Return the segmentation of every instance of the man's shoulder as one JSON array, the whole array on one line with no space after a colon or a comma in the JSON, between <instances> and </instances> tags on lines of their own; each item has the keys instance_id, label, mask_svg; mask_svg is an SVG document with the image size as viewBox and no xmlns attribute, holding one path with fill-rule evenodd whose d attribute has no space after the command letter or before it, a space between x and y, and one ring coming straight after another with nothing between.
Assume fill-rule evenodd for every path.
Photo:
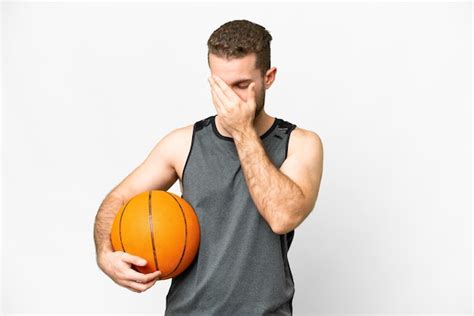
<instances>
[{"instance_id":1,"label":"man's shoulder","mask_svg":"<svg viewBox=\"0 0 474 316\"><path fill-rule=\"evenodd\" d=\"M297 124L291 121L288 121L283 118L280 118L279 121L280 121L279 126L280 128L280 126L285 129L291 131L291 135L290 139L300 142L313 142L321 139L320 138L319 135L315 132L309 129L304 128L299 125L301 124Z\"/></svg>"},{"instance_id":2,"label":"man's shoulder","mask_svg":"<svg viewBox=\"0 0 474 316\"><path fill-rule=\"evenodd\" d=\"M210 124L210 121L213 116L209 116L204 118L197 120L192 123L189 123L185 125L182 125L171 130L163 137L164 142L166 142L171 150L179 151L181 148L185 151L190 147L193 137L193 133L195 129L199 129L206 125Z\"/></svg>"},{"instance_id":3,"label":"man's shoulder","mask_svg":"<svg viewBox=\"0 0 474 316\"><path fill-rule=\"evenodd\" d=\"M170 159L171 163L176 171L179 177L181 177L181 173L189 150L191 146L193 133L194 122L189 124L183 125L175 128L171 130L163 137L161 141L164 145L164 151Z\"/></svg>"},{"instance_id":4,"label":"man's shoulder","mask_svg":"<svg viewBox=\"0 0 474 316\"><path fill-rule=\"evenodd\" d=\"M319 135L315 132L309 129L301 128L303 127L296 126L292 132L291 136L289 140L288 151L288 155L294 152L300 151L304 151L310 149L318 149L322 148L322 141Z\"/></svg>"},{"instance_id":5,"label":"man's shoulder","mask_svg":"<svg viewBox=\"0 0 474 316\"><path fill-rule=\"evenodd\" d=\"M296 126L293 131L293 135L294 137L304 141L313 141L320 140L320 139L319 135L315 132L311 130L303 128Z\"/></svg>"},{"instance_id":6,"label":"man's shoulder","mask_svg":"<svg viewBox=\"0 0 474 316\"><path fill-rule=\"evenodd\" d=\"M190 135L191 134L192 134L194 123L193 124L183 125L185 126L178 127L170 131L166 136L169 137L176 139L174 140L184 139Z\"/></svg>"},{"instance_id":7,"label":"man's shoulder","mask_svg":"<svg viewBox=\"0 0 474 316\"><path fill-rule=\"evenodd\" d=\"M186 141L192 138L192 136L194 128L199 129L209 124L213 116L208 116L208 117L200 119L190 124L184 125L176 128L170 131L166 136L166 137L173 138L174 141Z\"/></svg>"}]
</instances>

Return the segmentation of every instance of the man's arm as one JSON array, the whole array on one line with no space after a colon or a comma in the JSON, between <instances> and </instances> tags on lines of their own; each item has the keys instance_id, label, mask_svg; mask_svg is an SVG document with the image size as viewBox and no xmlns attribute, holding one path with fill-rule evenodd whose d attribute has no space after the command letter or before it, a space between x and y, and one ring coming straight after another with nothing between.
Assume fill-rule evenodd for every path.
<instances>
[{"instance_id":1,"label":"man's arm","mask_svg":"<svg viewBox=\"0 0 474 316\"><path fill-rule=\"evenodd\" d=\"M175 183L178 177L175 170L175 159L176 146L183 136L183 129L178 129L171 132L158 142L144 161L114 188L111 191L102 202L95 218L94 237L96 248L97 258L98 262L102 253L113 250L110 240L110 233L112 224L117 212L123 204L136 195L142 192L154 189L166 191Z\"/></svg>"},{"instance_id":2,"label":"man's arm","mask_svg":"<svg viewBox=\"0 0 474 316\"><path fill-rule=\"evenodd\" d=\"M310 131L294 130L290 142L292 150L288 150L288 156L278 171L267 155L260 139L254 129L249 129L244 132L234 135L235 142L248 188L256 207L275 233L284 234L293 230L305 219L312 210L316 202L322 175L323 151L321 140L317 134ZM300 133L296 138L295 133Z\"/></svg>"},{"instance_id":3,"label":"man's arm","mask_svg":"<svg viewBox=\"0 0 474 316\"><path fill-rule=\"evenodd\" d=\"M296 228L306 217L315 205L322 173L323 152L321 140L316 133L297 128L292 133L287 158L278 171L266 154L262 142L253 125L256 107L256 82L251 82L246 89L247 97L245 101L231 89L226 82L216 75L212 75L208 79L210 83L213 103L224 127L234 138L245 179L253 200L258 210L276 234L284 234Z\"/></svg>"},{"instance_id":4,"label":"man's arm","mask_svg":"<svg viewBox=\"0 0 474 316\"><path fill-rule=\"evenodd\" d=\"M153 149L147 158L108 194L101 205L95 219L94 236L96 248L96 260L100 269L116 283L132 291L140 293L152 287L161 275L161 271L144 274L135 270L131 265L142 266L146 265L146 259L121 251L114 251L110 239L110 233L113 221L120 207L130 199L140 193L154 189L166 191L172 186L178 177L176 172L177 166L181 167L182 153L187 149L185 144L191 144L192 125L174 130L165 136Z\"/></svg>"},{"instance_id":5,"label":"man's arm","mask_svg":"<svg viewBox=\"0 0 474 316\"><path fill-rule=\"evenodd\" d=\"M110 233L112 224L116 214L120 207L125 203L125 199L117 193L112 190L106 197L101 204L95 218L94 235L94 239L96 247L96 260L98 261L102 253L106 251L114 251L110 241Z\"/></svg>"}]
</instances>

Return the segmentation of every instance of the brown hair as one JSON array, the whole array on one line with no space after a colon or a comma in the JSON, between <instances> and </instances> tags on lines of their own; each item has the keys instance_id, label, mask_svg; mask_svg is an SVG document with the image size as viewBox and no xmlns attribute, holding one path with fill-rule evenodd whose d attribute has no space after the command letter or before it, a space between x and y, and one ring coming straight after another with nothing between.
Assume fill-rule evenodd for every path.
<instances>
[{"instance_id":1,"label":"brown hair","mask_svg":"<svg viewBox=\"0 0 474 316\"><path fill-rule=\"evenodd\" d=\"M209 54L213 54L219 57L224 57L228 59L243 57L251 53L256 53L256 68L260 70L263 77L271 65L270 60L270 42L273 38L268 31L262 26L247 20L233 20L222 25L212 33L207 42L208 50L208 65L209 63Z\"/></svg>"}]
</instances>

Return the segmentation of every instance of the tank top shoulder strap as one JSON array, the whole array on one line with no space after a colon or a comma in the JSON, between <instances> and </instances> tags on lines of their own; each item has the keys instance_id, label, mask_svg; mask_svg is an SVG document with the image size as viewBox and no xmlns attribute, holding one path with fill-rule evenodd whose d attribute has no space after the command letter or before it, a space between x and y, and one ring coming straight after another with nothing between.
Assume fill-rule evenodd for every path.
<instances>
[{"instance_id":1,"label":"tank top shoulder strap","mask_svg":"<svg viewBox=\"0 0 474 316\"><path fill-rule=\"evenodd\" d=\"M208 117L203 119L196 122L195 121L194 127L195 131L198 131L211 124L212 115Z\"/></svg>"},{"instance_id":2,"label":"tank top shoulder strap","mask_svg":"<svg viewBox=\"0 0 474 316\"><path fill-rule=\"evenodd\" d=\"M289 134L295 127L296 129L296 124L294 124L283 119L279 118L278 117L277 128L285 134Z\"/></svg>"},{"instance_id":3,"label":"tank top shoulder strap","mask_svg":"<svg viewBox=\"0 0 474 316\"><path fill-rule=\"evenodd\" d=\"M297 126L297 125L283 119L279 118L277 118L277 125L274 132L275 133L275 137L280 139L284 141L285 143L285 148L284 159L286 159L288 151L288 149L290 134Z\"/></svg>"}]
</instances>

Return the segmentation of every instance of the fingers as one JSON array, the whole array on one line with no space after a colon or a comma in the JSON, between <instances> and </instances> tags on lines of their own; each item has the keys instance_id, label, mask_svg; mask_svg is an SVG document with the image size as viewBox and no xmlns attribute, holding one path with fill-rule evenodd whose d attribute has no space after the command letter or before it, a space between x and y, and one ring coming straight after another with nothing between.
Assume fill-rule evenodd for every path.
<instances>
[{"instance_id":1,"label":"fingers","mask_svg":"<svg viewBox=\"0 0 474 316\"><path fill-rule=\"evenodd\" d=\"M143 258L136 256L130 254L125 252L121 252L119 257L122 262L126 264L120 267L117 267L118 269L113 279L117 283L122 286L132 291L139 293L145 291L155 284L162 274L161 271L157 271L147 274L141 273L135 270L134 267L130 267L130 265L141 266L145 266L147 262Z\"/></svg>"},{"instance_id":2,"label":"fingers","mask_svg":"<svg viewBox=\"0 0 474 316\"><path fill-rule=\"evenodd\" d=\"M223 113L224 109L225 109L221 101L217 96L214 90L215 89L211 89L211 91L213 102L215 106L216 110L219 113L217 114Z\"/></svg>"},{"instance_id":3,"label":"fingers","mask_svg":"<svg viewBox=\"0 0 474 316\"><path fill-rule=\"evenodd\" d=\"M135 292L139 293L143 292L147 290L151 287L156 283L157 279L155 279L147 283L138 283L134 281L126 281L125 283L125 287Z\"/></svg>"},{"instance_id":4,"label":"fingers","mask_svg":"<svg viewBox=\"0 0 474 316\"><path fill-rule=\"evenodd\" d=\"M228 99L229 101L238 102L239 98L235 93L219 76L215 75L211 76L211 80L215 83L216 89L216 90L220 92L219 96L224 99Z\"/></svg>"},{"instance_id":5,"label":"fingers","mask_svg":"<svg viewBox=\"0 0 474 316\"><path fill-rule=\"evenodd\" d=\"M125 252L123 252L122 255L122 260L125 262L139 266L145 266L147 262L146 260L137 256L135 256Z\"/></svg>"},{"instance_id":6,"label":"fingers","mask_svg":"<svg viewBox=\"0 0 474 316\"><path fill-rule=\"evenodd\" d=\"M145 274L134 271L136 270L130 269L126 274L125 278L130 281L139 281L142 283L147 283L153 280L157 279L162 275L161 271L156 271L151 273Z\"/></svg>"},{"instance_id":7,"label":"fingers","mask_svg":"<svg viewBox=\"0 0 474 316\"><path fill-rule=\"evenodd\" d=\"M161 275L161 271L156 271L152 273L146 274L139 273L134 271L130 268L131 273L127 272L126 278L122 280L121 285L135 292L140 293L147 290L154 285Z\"/></svg>"},{"instance_id":8,"label":"fingers","mask_svg":"<svg viewBox=\"0 0 474 316\"><path fill-rule=\"evenodd\" d=\"M225 106L226 103L229 102L228 98L221 89L220 87L212 77L210 77L209 80L209 82L211 86L211 91L216 98L220 101L221 105Z\"/></svg>"}]
</instances>

